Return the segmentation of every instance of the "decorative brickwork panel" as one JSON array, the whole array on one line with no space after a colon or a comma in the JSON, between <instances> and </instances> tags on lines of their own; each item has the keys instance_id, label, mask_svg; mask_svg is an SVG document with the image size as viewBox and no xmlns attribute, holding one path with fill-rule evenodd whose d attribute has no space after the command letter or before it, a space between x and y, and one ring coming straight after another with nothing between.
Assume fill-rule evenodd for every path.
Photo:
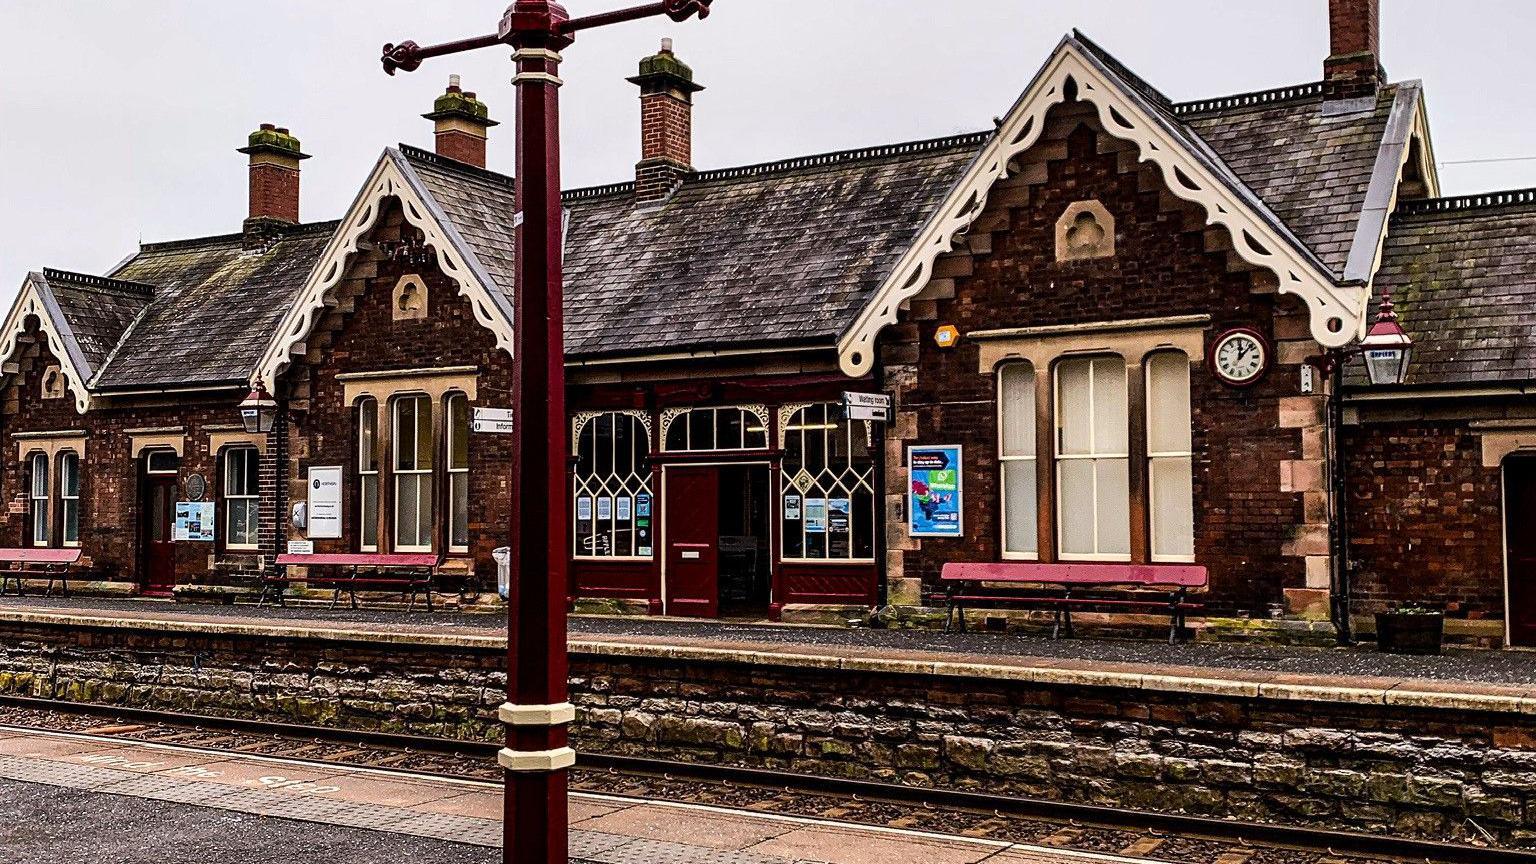
<instances>
[{"instance_id":1,"label":"decorative brickwork panel","mask_svg":"<svg viewBox=\"0 0 1536 864\"><path fill-rule=\"evenodd\" d=\"M975 331L1196 315L1210 315L1205 344L1230 327L1250 326L1272 341L1305 334L1305 315L1294 300L1274 293L1233 261L1225 233L1205 230L1204 219L1164 192L1160 177L1113 139L1097 131L1096 120L1071 103L1053 112L1051 130L1018 165L1018 173L997 190L965 243L970 252L939 259L933 281L882 339L882 359L899 401L887 453L891 512L900 514L905 444L962 444L965 448L965 538L956 540L892 538L888 571L893 595L912 596L917 578L931 591L944 562L1000 560L1001 542L995 375L980 368L980 343L963 336ZM1236 390L1219 384L1198 356L1191 370L1196 561L1211 570L1210 604L1218 610L1263 610L1282 601L1282 590L1305 585L1305 556L1326 554L1326 525L1322 525L1323 549L1312 549L1317 528L1304 510L1304 488L1282 485L1282 465L1303 458L1302 429L1281 427L1282 399L1298 396L1298 358L1282 358L1256 386ZM1097 200L1112 218L1115 256L1057 261L1058 221L1072 204ZM954 349L938 349L933 336L942 325L956 325L963 337Z\"/></svg>"},{"instance_id":2,"label":"decorative brickwork panel","mask_svg":"<svg viewBox=\"0 0 1536 864\"><path fill-rule=\"evenodd\" d=\"M1499 467L1483 467L1481 436L1468 431L1465 421L1413 421L1345 427L1344 438L1351 546L1355 570L1352 591L1356 614L1371 614L1394 602L1415 601L1446 605L1452 617L1502 618L1504 614L1504 569L1502 495Z\"/></svg>"}]
</instances>

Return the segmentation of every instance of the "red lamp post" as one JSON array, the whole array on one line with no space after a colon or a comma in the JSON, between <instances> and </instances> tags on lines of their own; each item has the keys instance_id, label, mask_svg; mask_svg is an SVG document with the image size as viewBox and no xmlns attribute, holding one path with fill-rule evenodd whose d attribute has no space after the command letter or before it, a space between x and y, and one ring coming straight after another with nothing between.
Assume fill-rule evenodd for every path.
<instances>
[{"instance_id":1,"label":"red lamp post","mask_svg":"<svg viewBox=\"0 0 1536 864\"><path fill-rule=\"evenodd\" d=\"M498 715L507 728L507 745L498 755L505 772L503 860L512 864L566 864L568 856L567 768L576 761L566 731L576 712L568 700L566 646L567 505L562 312L562 229L558 98L560 53L580 30L664 14L676 21L707 17L712 0L666 0L572 20L562 6L549 0L519 0L507 9L495 34L424 48L411 41L383 46L384 71L415 71L424 59L502 44L514 47L516 97L515 201L522 218L515 237L513 489L517 490L509 536L513 565L509 607L507 700Z\"/></svg>"}]
</instances>

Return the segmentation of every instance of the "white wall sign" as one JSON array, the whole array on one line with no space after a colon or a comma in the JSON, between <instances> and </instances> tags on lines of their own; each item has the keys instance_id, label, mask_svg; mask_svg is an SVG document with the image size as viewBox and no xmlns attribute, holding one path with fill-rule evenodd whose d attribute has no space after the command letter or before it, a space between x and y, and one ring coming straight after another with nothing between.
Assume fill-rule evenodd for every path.
<instances>
[{"instance_id":1,"label":"white wall sign","mask_svg":"<svg viewBox=\"0 0 1536 864\"><path fill-rule=\"evenodd\" d=\"M891 396L883 394L844 392L843 396L846 415L851 420L868 420L885 422L889 420L892 402Z\"/></svg>"},{"instance_id":2,"label":"white wall sign","mask_svg":"<svg viewBox=\"0 0 1536 864\"><path fill-rule=\"evenodd\" d=\"M328 467L311 467L308 471L308 525L307 536L311 539L338 539L342 537L342 468L338 466Z\"/></svg>"},{"instance_id":3,"label":"white wall sign","mask_svg":"<svg viewBox=\"0 0 1536 864\"><path fill-rule=\"evenodd\" d=\"M513 409L506 409L474 407L473 412L472 431L479 432L505 434L513 432Z\"/></svg>"},{"instance_id":4,"label":"white wall sign","mask_svg":"<svg viewBox=\"0 0 1536 864\"><path fill-rule=\"evenodd\" d=\"M306 540L288 540L286 546L286 553L293 555L310 555L314 553L314 545L312 541Z\"/></svg>"}]
</instances>

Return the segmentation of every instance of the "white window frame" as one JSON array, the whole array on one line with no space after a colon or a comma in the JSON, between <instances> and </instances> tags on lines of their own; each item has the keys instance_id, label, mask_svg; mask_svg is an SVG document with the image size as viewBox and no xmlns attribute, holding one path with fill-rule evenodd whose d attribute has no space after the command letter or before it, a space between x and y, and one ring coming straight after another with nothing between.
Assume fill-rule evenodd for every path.
<instances>
[{"instance_id":1,"label":"white window frame","mask_svg":"<svg viewBox=\"0 0 1536 864\"><path fill-rule=\"evenodd\" d=\"M358 548L360 552L379 552L379 517L382 504L381 495L380 462L378 455L379 421L379 401L372 397L364 397L357 402L358 414L357 439L358 443L357 466L359 481L358 504ZM372 489L373 506L371 524L367 504L370 484ZM362 432L365 420L371 424L372 434L366 439ZM370 531L374 534L372 544L365 541Z\"/></svg>"},{"instance_id":2,"label":"white window frame","mask_svg":"<svg viewBox=\"0 0 1536 864\"><path fill-rule=\"evenodd\" d=\"M669 408L661 413L659 444L661 451L675 453L687 453L754 452L768 450L770 445L768 422L768 407L763 404L743 404L739 405L706 406L685 408ZM737 411L741 415L743 446L739 448L722 448L718 446L719 414L728 411ZM707 413L711 416L710 426L714 447L693 447L690 419L692 415ZM684 448L676 449L669 447L668 439L671 429L677 421L685 424L686 442ZM763 442L761 446L746 446L746 438L749 432L755 432L760 428ZM753 423L759 426L748 426Z\"/></svg>"},{"instance_id":3,"label":"white window frame","mask_svg":"<svg viewBox=\"0 0 1536 864\"><path fill-rule=\"evenodd\" d=\"M49 459L47 453L37 452L30 455L30 482L29 497L31 505L30 520L31 535L30 542L33 547L46 547L50 546L51 530Z\"/></svg>"},{"instance_id":4,"label":"white window frame","mask_svg":"<svg viewBox=\"0 0 1536 864\"><path fill-rule=\"evenodd\" d=\"M857 429L877 443L870 444L870 464L862 471L851 463L852 447L848 449L849 462L841 466L832 466L831 435L823 436L822 470L812 479L826 501L834 500L833 491L841 491L850 503L848 557L790 557L784 553L789 531L783 527L784 495L797 494L801 500L801 550L809 548L808 534L805 530L806 500L810 495L794 483L796 476L788 472L788 460L781 457L780 491L775 512L769 521L779 533L779 550L781 563L824 565L869 565L875 563L875 557L858 557L853 554L856 546L853 506L856 492L862 491L871 495L871 551L876 554L881 545L878 532L884 529L880 514L880 498L875 489L875 470L878 459L877 447L883 447L883 440L871 427L872 420L848 420L846 416L835 422L824 420L828 432L837 431L851 439ZM800 432L800 447L804 446L804 425L792 425L792 421L803 412L815 408L824 408L823 418L834 409L842 412L843 404L836 402L807 402L784 405L780 409L779 437L781 452L788 452L791 433ZM805 471L803 454L801 472Z\"/></svg>"},{"instance_id":5,"label":"white window frame","mask_svg":"<svg viewBox=\"0 0 1536 864\"><path fill-rule=\"evenodd\" d=\"M412 469L400 468L400 429L401 405L408 400L416 402L428 412L428 434L430 439L433 427L432 416L433 402L429 394L422 393L398 394L391 402L391 434L390 461L392 474L391 521L393 528L393 548L397 553L433 552L435 515L434 467L430 465L426 468L420 468L420 423L413 431L411 461ZM400 522L402 497L401 480L406 476L427 478L425 485L418 479L415 492L419 520L425 503L427 544L406 544L401 542ZM424 486L429 490L422 496ZM430 443L435 447L435 439ZM421 533L413 529L413 533Z\"/></svg>"},{"instance_id":6,"label":"white window frame","mask_svg":"<svg viewBox=\"0 0 1536 864\"><path fill-rule=\"evenodd\" d=\"M444 432L446 444L443 455L444 463L446 502L445 524L449 553L465 553L469 552L468 503L469 466L470 418L471 411L467 394L460 391L451 391L444 397ZM454 527L458 514L458 507L455 483L460 477L465 486L465 498L466 538L463 544L454 543ZM465 457L463 467L455 467L453 461L454 448L457 441L457 434L462 434L465 439ZM464 427L462 432L455 432L453 417L453 406L456 401L463 401Z\"/></svg>"},{"instance_id":7,"label":"white window frame","mask_svg":"<svg viewBox=\"0 0 1536 864\"><path fill-rule=\"evenodd\" d=\"M1155 412L1159 406L1152 387L1152 362L1156 357L1165 355L1181 357L1186 371L1186 386L1190 380L1187 371L1190 361L1189 355L1181 350L1169 349L1148 353L1143 360L1143 371L1146 397L1145 401L1147 438L1146 478L1148 486L1147 507L1149 516L1148 549L1149 560L1154 563L1194 563L1196 558L1193 553L1186 555L1160 555L1157 551L1157 523L1158 515L1155 465L1158 460L1185 459L1190 464L1191 488L1193 484L1193 464L1192 435L1190 449L1175 451L1154 451L1152 444L1152 432ZM1192 424L1192 417L1185 416L1186 424ZM1191 508L1193 511L1193 494L1191 494ZM1193 549L1193 537L1191 537L1191 549Z\"/></svg>"},{"instance_id":8,"label":"white window frame","mask_svg":"<svg viewBox=\"0 0 1536 864\"><path fill-rule=\"evenodd\" d=\"M642 463L649 458L652 446L650 417L644 411L630 410L579 413L573 420L572 453L577 455L578 467L573 473L573 492L570 503L572 557L577 560L599 562L654 561L658 526L655 519L656 508L649 470L642 470ZM615 434L621 418L627 418L633 432L638 429L643 447L641 459L636 461L628 475L621 476L615 471L606 475L594 473L582 477L579 467L583 433L594 423L608 422L614 424ZM593 525L592 536L597 536L596 500L601 497L610 498L616 511L619 497L631 499L631 555L597 555L580 548L580 521L590 521ZM638 521L641 517L651 519L651 555L638 555ZM652 516L640 517L635 499L640 495L649 496ZM579 504L583 496L591 500L592 515L589 520L579 520ZM611 548L617 548L616 542L618 520L616 513L609 519ZM618 462L618 435L610 435L612 449L610 464L616 466ZM598 438L594 430L594 448Z\"/></svg>"},{"instance_id":9,"label":"white window frame","mask_svg":"<svg viewBox=\"0 0 1536 864\"><path fill-rule=\"evenodd\" d=\"M70 548L80 547L79 531L80 501L79 491L81 480L80 474L81 462L80 454L73 450L62 450L58 456L58 482L60 505L60 538L62 546ZM68 494L69 485L65 480L64 466L67 460L73 460L73 471L75 494ZM75 535L73 540L69 539L70 515L73 511Z\"/></svg>"},{"instance_id":10,"label":"white window frame","mask_svg":"<svg viewBox=\"0 0 1536 864\"><path fill-rule=\"evenodd\" d=\"M1091 447L1096 447L1098 417L1095 410L1094 385L1096 377L1092 360L1113 359L1122 375L1127 374L1123 355L1108 353L1063 355L1052 366L1054 403L1052 413L1056 492L1054 513L1057 556L1060 561L1087 561L1112 563L1131 562L1133 553L1102 553L1099 532L1098 463L1115 460L1124 464L1127 474L1127 498L1125 504L1128 537L1130 533L1130 515L1132 511L1129 489L1130 467L1130 429L1126 430L1127 450L1116 453L1100 453L1095 450L1081 454L1064 454L1062 443L1063 401L1060 370L1063 364L1070 362L1089 362L1088 423L1087 438ZM1064 501L1062 474L1063 462L1088 460L1094 463L1093 501L1092 521L1095 552L1089 553L1068 553L1064 551L1065 519L1062 512ZM1129 423L1129 391L1123 414Z\"/></svg>"},{"instance_id":11,"label":"white window frame","mask_svg":"<svg viewBox=\"0 0 1536 864\"><path fill-rule=\"evenodd\" d=\"M1034 394L1038 372L1032 362L1020 360L1001 364L996 370L997 414L997 441L999 468L998 478L1001 537L1001 557L1005 560L1038 561L1040 557L1039 542L1039 524L1040 510L1038 472L1039 459L1038 446L1038 434L1040 407ZM1033 552L1011 551L1008 535L1009 520L1008 515L1007 469L1010 464L1027 464L1030 468L1024 473L1035 492L1035 519L1029 529L1032 533L1031 542L1036 548ZM1010 419L1004 408L1003 379L1008 369L1027 369L1028 381L1032 389L1031 408L1028 419L1029 437L1032 452L1028 455L1009 455L1006 445L1006 429Z\"/></svg>"},{"instance_id":12,"label":"white window frame","mask_svg":"<svg viewBox=\"0 0 1536 864\"><path fill-rule=\"evenodd\" d=\"M224 549L232 551L254 551L260 549L259 526L260 478L260 454L258 448L251 446L230 446L223 451L223 472L221 492L225 512L223 530ZM249 543L233 543L234 514L235 510L233 505L235 501L254 502L256 516L253 527L254 541ZM242 469L246 467L245 459L256 459L257 473L256 489L234 493L236 475L234 468L238 460ZM238 473L243 482L244 470Z\"/></svg>"}]
</instances>

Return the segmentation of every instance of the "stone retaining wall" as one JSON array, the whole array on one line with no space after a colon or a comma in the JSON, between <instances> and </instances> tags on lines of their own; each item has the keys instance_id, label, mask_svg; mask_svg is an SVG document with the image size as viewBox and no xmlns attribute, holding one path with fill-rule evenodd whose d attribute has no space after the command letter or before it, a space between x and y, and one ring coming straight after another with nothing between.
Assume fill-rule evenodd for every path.
<instances>
[{"instance_id":1,"label":"stone retaining wall","mask_svg":"<svg viewBox=\"0 0 1536 864\"><path fill-rule=\"evenodd\" d=\"M776 658L637 646L590 646L572 651L572 698L582 710L573 737L586 751L741 764L811 773L1012 793L1082 802L1369 830L1424 837L1466 837L1466 819L1519 846L1536 844L1536 713L1520 710L1522 702L1478 697L1408 699L1396 705L1350 703L1349 691L1294 698L1235 695L1225 683L1170 678L1153 687L1130 675L1063 674L1055 683L997 674L997 667L913 663L800 656ZM202 633L0 622L0 693L472 738L499 737L493 714L503 695L502 651L494 638L391 640L221 632Z\"/></svg>"}]
</instances>

